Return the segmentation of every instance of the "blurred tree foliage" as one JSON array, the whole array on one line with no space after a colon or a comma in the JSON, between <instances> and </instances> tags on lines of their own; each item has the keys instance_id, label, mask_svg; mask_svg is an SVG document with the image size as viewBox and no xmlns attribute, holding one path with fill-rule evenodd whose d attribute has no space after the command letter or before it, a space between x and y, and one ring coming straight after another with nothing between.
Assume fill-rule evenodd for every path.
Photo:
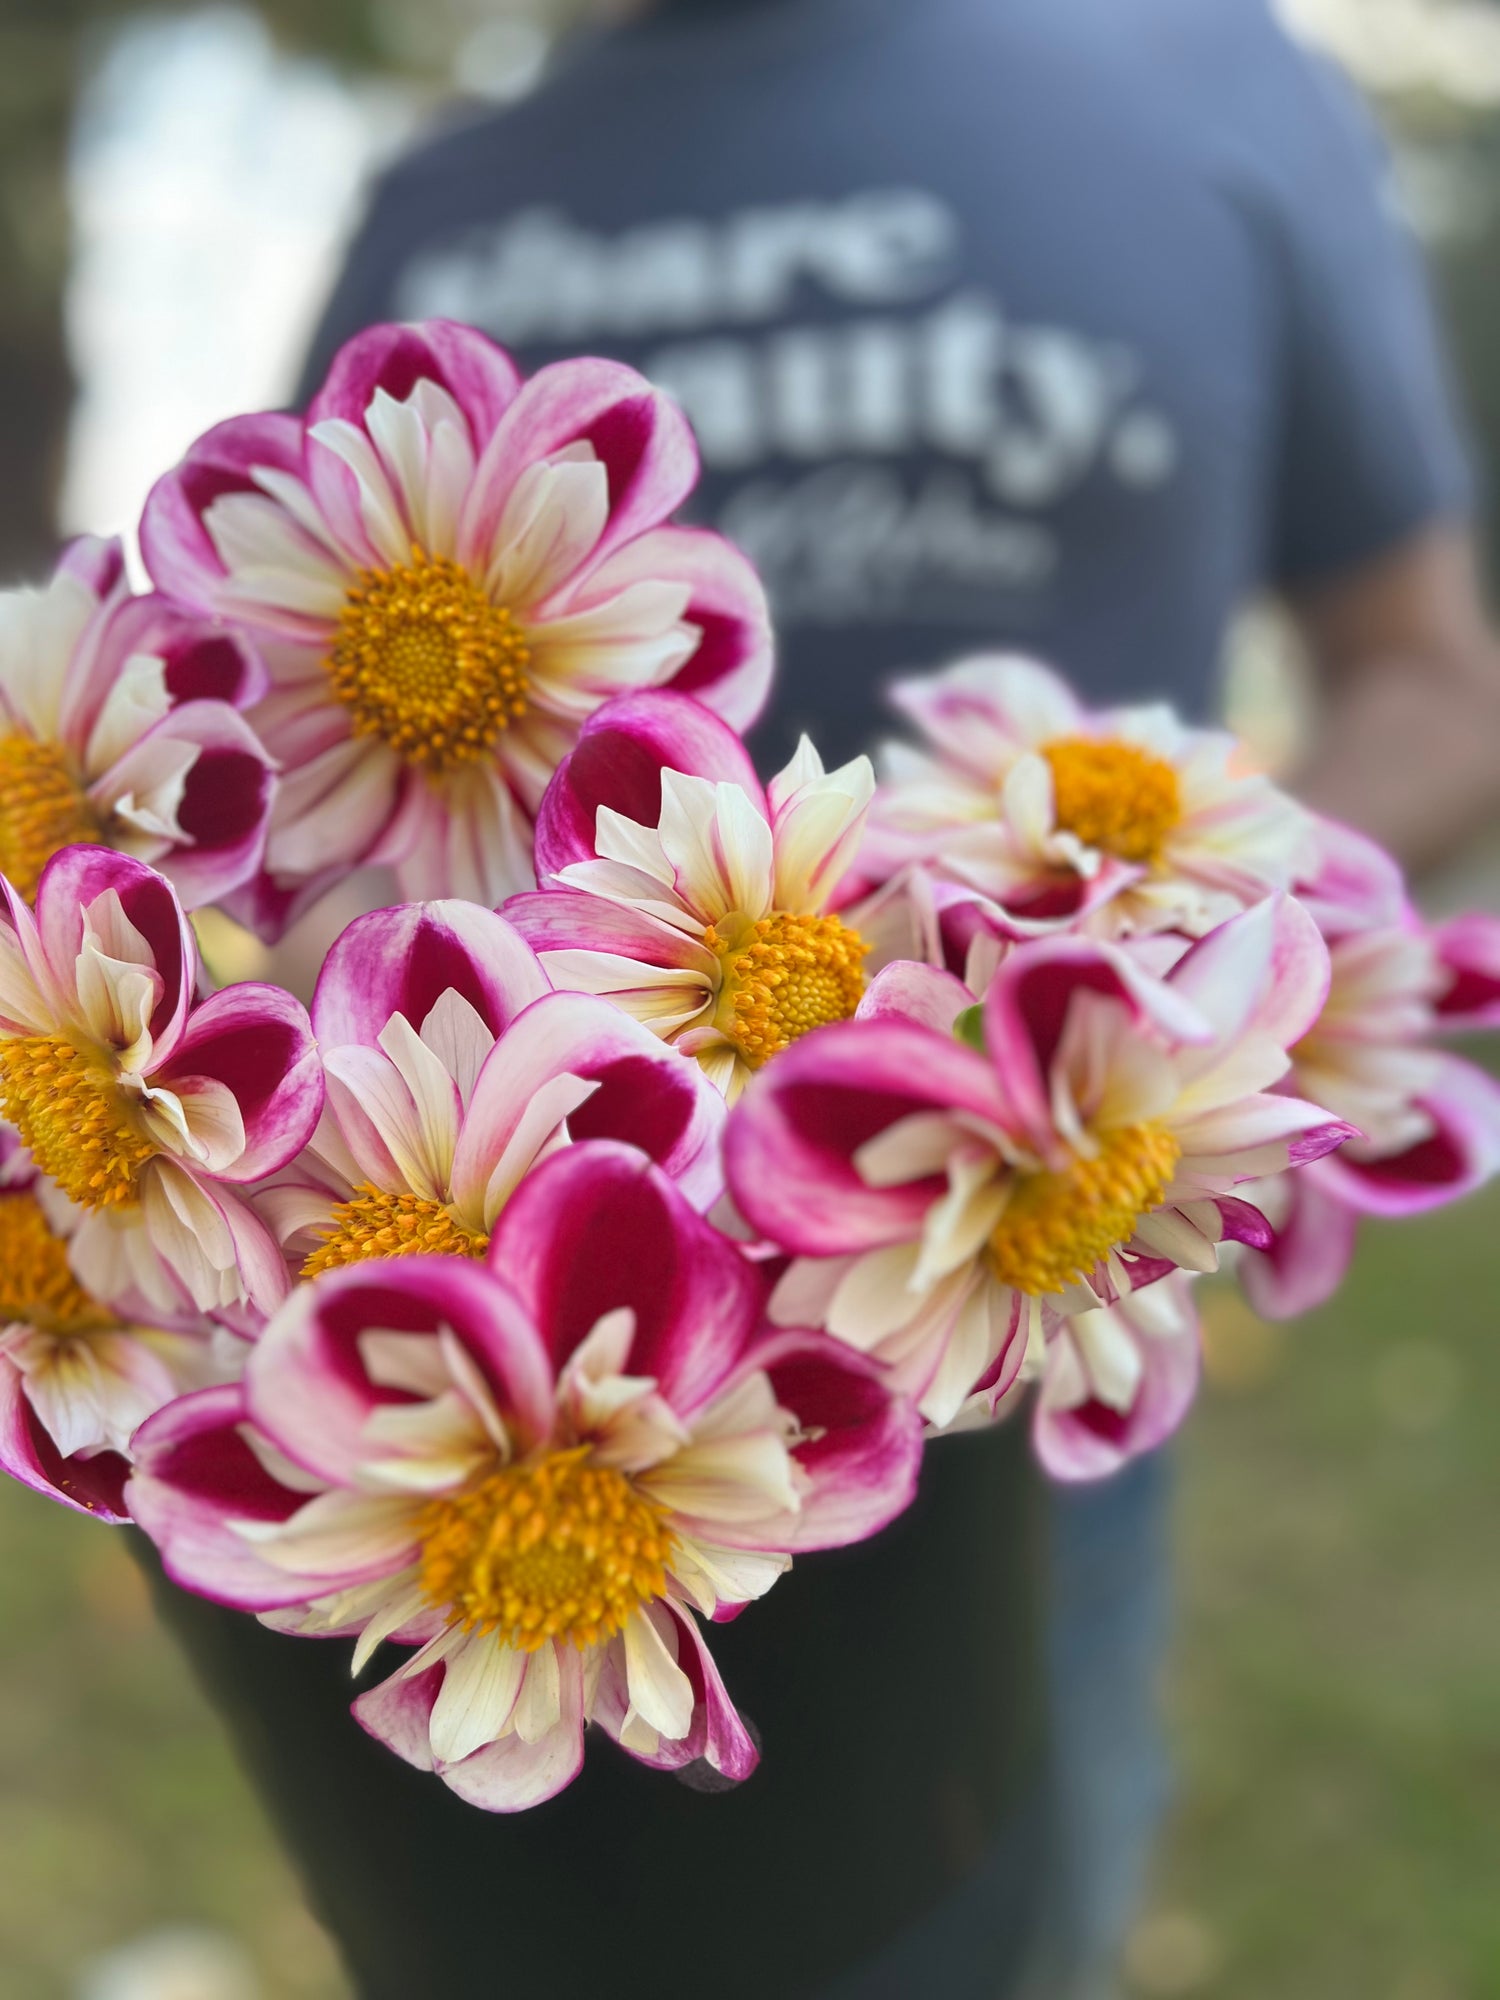
<instances>
[{"instance_id":1,"label":"blurred tree foliage","mask_svg":"<svg viewBox=\"0 0 1500 2000\"><path fill-rule=\"evenodd\" d=\"M66 350L63 301L70 251L66 163L75 103L93 46L114 26L143 10L139 0L0 0L0 468L0 582L36 569L49 558L54 539L51 524L74 385ZM259 0L259 10L288 46L360 69L410 68L410 49L403 46L399 63L390 51L390 24L397 11L390 0ZM452 49L445 30L462 10L429 0L434 68L441 71ZM153 0L152 13L182 11L192 0Z\"/></svg>"},{"instance_id":2,"label":"blurred tree foliage","mask_svg":"<svg viewBox=\"0 0 1500 2000\"><path fill-rule=\"evenodd\" d=\"M1500 590L1500 331L1500 109L1467 119L1445 139L1440 157L1456 195L1458 211L1450 234L1440 234L1434 246L1434 263L1467 415L1473 428L1476 460L1481 482L1487 564L1492 590Z\"/></svg>"},{"instance_id":3,"label":"blurred tree foliage","mask_svg":"<svg viewBox=\"0 0 1500 2000\"><path fill-rule=\"evenodd\" d=\"M1486 73L1483 86L1463 101L1429 86L1394 90L1377 100L1377 109L1396 151L1399 190L1428 253L1462 405L1469 424L1480 491L1484 552L1492 589L1500 592L1500 77ZM1483 0L1490 11L1500 12L1500 0Z\"/></svg>"}]
</instances>

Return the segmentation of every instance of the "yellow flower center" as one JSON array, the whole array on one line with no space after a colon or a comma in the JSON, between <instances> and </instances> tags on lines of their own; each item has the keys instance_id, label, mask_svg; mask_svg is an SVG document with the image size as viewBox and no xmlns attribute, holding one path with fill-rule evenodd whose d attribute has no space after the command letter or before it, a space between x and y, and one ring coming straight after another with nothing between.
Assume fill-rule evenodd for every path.
<instances>
[{"instance_id":1,"label":"yellow flower center","mask_svg":"<svg viewBox=\"0 0 1500 2000\"><path fill-rule=\"evenodd\" d=\"M1167 838L1182 816L1178 774L1171 764L1126 741L1079 738L1056 739L1041 749L1052 773L1056 824L1086 845L1131 863L1150 864L1159 859Z\"/></svg>"},{"instance_id":2,"label":"yellow flower center","mask_svg":"<svg viewBox=\"0 0 1500 2000\"><path fill-rule=\"evenodd\" d=\"M493 604L481 586L456 562L413 546L411 563L361 572L359 584L348 591L328 664L335 694L350 708L355 734L377 736L409 762L437 774L484 757L501 733L526 712L528 647L506 608Z\"/></svg>"},{"instance_id":3,"label":"yellow flower center","mask_svg":"<svg viewBox=\"0 0 1500 2000\"><path fill-rule=\"evenodd\" d=\"M118 1322L79 1285L69 1266L66 1242L53 1232L42 1206L30 1189L0 1194L0 1324L23 1322L57 1336L104 1331Z\"/></svg>"},{"instance_id":4,"label":"yellow flower center","mask_svg":"<svg viewBox=\"0 0 1500 2000\"><path fill-rule=\"evenodd\" d=\"M367 1182L359 1185L349 1200L333 1205L331 1227L321 1232L321 1244L303 1261L300 1276L311 1279L323 1271L369 1260L423 1254L484 1257L490 1238L464 1228L441 1203L409 1192L387 1192Z\"/></svg>"},{"instance_id":5,"label":"yellow flower center","mask_svg":"<svg viewBox=\"0 0 1500 2000\"><path fill-rule=\"evenodd\" d=\"M723 977L714 1023L754 1070L813 1028L853 1016L865 989L863 962L871 947L836 916L775 913L726 938L711 926L703 940L723 961Z\"/></svg>"},{"instance_id":6,"label":"yellow flower center","mask_svg":"<svg viewBox=\"0 0 1500 2000\"><path fill-rule=\"evenodd\" d=\"M158 1150L137 1123L139 1117L122 1092L104 1058L81 1052L61 1036L22 1036L0 1042L0 1113L13 1124L40 1170L51 1177L74 1202L92 1209L119 1206L136 1200L140 1171Z\"/></svg>"},{"instance_id":7,"label":"yellow flower center","mask_svg":"<svg viewBox=\"0 0 1500 2000\"><path fill-rule=\"evenodd\" d=\"M1079 1158L1062 1172L1043 1171L1018 1177L1007 1207L988 1240L991 1266L997 1279L1029 1295L1058 1292L1087 1275L1108 1252L1130 1241L1142 1216L1160 1204L1180 1158L1180 1144L1168 1130L1155 1123L1144 1123L1097 1135L1097 1153Z\"/></svg>"},{"instance_id":8,"label":"yellow flower center","mask_svg":"<svg viewBox=\"0 0 1500 2000\"><path fill-rule=\"evenodd\" d=\"M89 805L58 747L22 733L0 736L0 869L21 896L32 901L42 869L53 854L69 845L100 840L102 823Z\"/></svg>"},{"instance_id":9,"label":"yellow flower center","mask_svg":"<svg viewBox=\"0 0 1500 2000\"><path fill-rule=\"evenodd\" d=\"M618 1633L635 1610L665 1594L674 1540L662 1510L638 1493L618 1470L589 1462L588 1447L550 1454L533 1464L497 1470L466 1491L433 1500L423 1512L418 1530L422 1543L420 1582L426 1598L467 1630L493 1631L513 1647L532 1652L552 1638L585 1648Z\"/></svg>"}]
</instances>

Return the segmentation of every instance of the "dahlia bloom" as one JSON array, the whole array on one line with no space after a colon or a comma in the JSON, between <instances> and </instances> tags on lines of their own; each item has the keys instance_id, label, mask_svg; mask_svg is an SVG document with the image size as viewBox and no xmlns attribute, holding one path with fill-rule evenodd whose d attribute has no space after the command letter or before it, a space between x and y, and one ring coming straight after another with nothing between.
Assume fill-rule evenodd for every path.
<instances>
[{"instance_id":1,"label":"dahlia bloom","mask_svg":"<svg viewBox=\"0 0 1500 2000\"><path fill-rule=\"evenodd\" d=\"M1255 1308L1271 1318L1291 1317L1326 1301L1347 1273L1361 1215L1396 1217L1426 1212L1472 1192L1500 1171L1500 1089L1486 1073L1439 1046L1441 1032L1491 1024L1500 1014L1500 925L1483 916L1465 917L1431 931L1407 901L1395 862L1350 830L1326 825L1319 829L1324 861L1306 890L1328 942L1331 974L1328 998L1317 1020L1294 1048L1290 1087L1358 1128L1359 1136L1329 1159L1256 1194L1274 1229L1274 1239L1240 1264L1240 1277Z\"/></svg>"},{"instance_id":2,"label":"dahlia bloom","mask_svg":"<svg viewBox=\"0 0 1500 2000\"><path fill-rule=\"evenodd\" d=\"M684 417L637 373L605 360L560 361L523 385L510 359L477 331L439 321L369 329L342 348L306 414L238 418L210 430L150 495L141 529L142 554L159 587L254 634L273 682L251 719L283 773L262 876L235 911L270 936L353 865L388 860L409 896L462 895L489 905L530 882L531 821L551 773L599 703L622 689L682 681L739 728L753 720L765 695L771 659L763 591L748 563L715 534L662 525L694 485L698 460Z\"/></svg>"},{"instance_id":3,"label":"dahlia bloom","mask_svg":"<svg viewBox=\"0 0 1500 2000\"><path fill-rule=\"evenodd\" d=\"M1090 712L1050 670L1023 658L989 654L896 686L892 699L927 739L925 749L897 743L885 747L865 866L884 875L917 861L993 904L1008 922L1036 929L1083 926L1102 935L1170 929L1197 937L1291 882L1308 837L1308 816L1263 776L1235 772L1236 743L1228 734L1186 728L1162 705Z\"/></svg>"},{"instance_id":4,"label":"dahlia bloom","mask_svg":"<svg viewBox=\"0 0 1500 2000\"><path fill-rule=\"evenodd\" d=\"M774 1320L819 1325L884 1361L936 1429L989 1417L1019 1378L1038 1374L1060 1318L1109 1305L1174 1269L1214 1270L1221 1239L1266 1240L1264 1219L1229 1189L1326 1154L1353 1129L1315 1105L1270 1090L1288 1071L1288 1051L1317 1016L1327 988L1327 952L1311 920L1285 897L1246 912L1193 946L1160 982L1115 946L1071 937L1022 946L1001 965L980 1008L964 1012L947 1032L916 1004L825 1029L788 1051L733 1111L725 1143L729 1189L749 1224L794 1257L771 1302ZM899 978L918 985L922 969L904 968Z\"/></svg>"},{"instance_id":5,"label":"dahlia bloom","mask_svg":"<svg viewBox=\"0 0 1500 2000\"><path fill-rule=\"evenodd\" d=\"M100 1300L134 1293L159 1309L208 1311L247 1302L268 1310L287 1290L284 1265L274 1241L238 1190L282 1166L306 1144L322 1106L323 1082L307 1014L292 997L271 985L240 984L197 1002L198 963L193 936L170 884L149 867L104 848L73 845L54 857L42 872L34 911L0 877L0 1107L39 1169L82 1211L70 1241L70 1265L80 1284Z\"/></svg>"},{"instance_id":6,"label":"dahlia bloom","mask_svg":"<svg viewBox=\"0 0 1500 2000\"><path fill-rule=\"evenodd\" d=\"M85 1292L70 1268L67 1248L79 1214L59 1192L41 1179L14 1135L0 1128L0 1467L23 1483L68 1506L111 1520L125 1519L122 1494L131 1435L141 1422L178 1395L212 1379L212 1346L199 1328L142 1324L124 1301L107 1304Z\"/></svg>"},{"instance_id":7,"label":"dahlia bloom","mask_svg":"<svg viewBox=\"0 0 1500 2000\"><path fill-rule=\"evenodd\" d=\"M329 952L314 998L311 1018L323 1056L327 1086L325 1114L305 1153L255 1199L303 1277L362 1259L428 1252L483 1257L501 1209L534 1163L576 1136L633 1142L676 1180L697 1207L706 1207L721 1191L722 1102L694 1065L604 1000L553 991L532 950L503 918L471 904L441 901L374 912L349 926Z\"/></svg>"},{"instance_id":8,"label":"dahlia bloom","mask_svg":"<svg viewBox=\"0 0 1500 2000\"><path fill-rule=\"evenodd\" d=\"M873 786L872 766L863 756L829 774L806 738L787 767L762 788L736 735L695 703L664 694L624 698L597 713L553 781L538 824L537 867L543 889L511 900L505 913L534 946L554 984L606 996L700 1065L731 1102L756 1070L813 1026L853 1015L864 988L868 942L834 910L859 845Z\"/></svg>"},{"instance_id":9,"label":"dahlia bloom","mask_svg":"<svg viewBox=\"0 0 1500 2000\"><path fill-rule=\"evenodd\" d=\"M418 1649L353 1707L365 1729L484 1809L514 1812L554 1795L578 1773L590 1719L643 1762L671 1769L701 1758L731 1779L749 1774L757 1755L718 1678L696 1617L726 1618L769 1589L797 1552L857 1541L881 1528L911 1500L921 1448L919 1422L868 1362L814 1333L763 1333L757 1273L639 1153L594 1140L563 1151L532 1174L500 1218L487 1266L427 1257L333 1271L298 1289L249 1354L243 1384L186 1397L142 1428L128 1501L177 1581L303 1635L357 1635L356 1672L384 1639Z\"/></svg>"},{"instance_id":10,"label":"dahlia bloom","mask_svg":"<svg viewBox=\"0 0 1500 2000\"><path fill-rule=\"evenodd\" d=\"M190 908L214 901L246 881L260 866L274 787L272 762L238 710L264 692L264 668L243 641L155 596L130 596L118 542L74 542L44 588L0 592L0 870L23 897L33 897L45 862L70 843L107 844L160 868Z\"/></svg>"}]
</instances>

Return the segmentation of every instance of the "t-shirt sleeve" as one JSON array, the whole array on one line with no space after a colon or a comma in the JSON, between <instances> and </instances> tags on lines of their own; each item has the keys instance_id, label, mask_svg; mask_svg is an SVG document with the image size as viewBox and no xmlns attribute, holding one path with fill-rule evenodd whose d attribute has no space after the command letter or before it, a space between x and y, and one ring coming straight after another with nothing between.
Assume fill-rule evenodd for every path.
<instances>
[{"instance_id":1,"label":"t-shirt sleeve","mask_svg":"<svg viewBox=\"0 0 1500 2000\"><path fill-rule=\"evenodd\" d=\"M1318 58L1286 45L1294 72L1284 107L1276 224L1282 376L1268 538L1269 571L1283 584L1303 584L1358 566L1442 519L1465 516L1473 502L1473 477L1426 270L1417 243L1397 204L1391 162L1373 120L1350 83Z\"/></svg>"}]
</instances>

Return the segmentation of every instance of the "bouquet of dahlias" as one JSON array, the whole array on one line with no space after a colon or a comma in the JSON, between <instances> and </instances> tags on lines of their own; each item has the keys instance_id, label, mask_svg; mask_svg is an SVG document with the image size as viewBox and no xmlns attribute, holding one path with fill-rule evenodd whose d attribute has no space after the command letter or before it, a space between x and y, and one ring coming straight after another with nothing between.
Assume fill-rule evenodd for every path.
<instances>
[{"instance_id":1,"label":"bouquet of dahlias","mask_svg":"<svg viewBox=\"0 0 1500 2000\"><path fill-rule=\"evenodd\" d=\"M828 772L810 743L763 785L742 746L770 684L769 619L754 572L716 535L666 524L693 484L696 452L681 414L634 372L604 361L563 362L522 383L506 355L468 328L378 327L344 348L307 414L248 417L212 430L152 492L139 533L150 593L132 591L117 546L75 543L45 588L0 599L0 1258L0 1459L15 1479L103 1521L139 1523L176 1582L294 1634L348 1640L356 1671L388 1645L391 1671L353 1704L363 1728L485 1810L527 1808L575 1777L591 1721L644 1764L746 1777L759 1754L716 1670L704 1628L750 1607L799 1556L874 1536L911 1502L923 1451L1029 1404L1037 1453L1058 1479L1097 1478L1159 1443L1185 1416L1199 1373L1193 1284L1227 1245L1259 1310L1299 1312L1337 1287L1360 1214L1403 1215L1470 1191L1500 1165L1500 1090L1440 1045L1443 1031L1500 1023L1500 924L1476 916L1429 931L1386 855L1241 767L1234 743L1153 707L1089 712L1049 670L1013 656L980 657L894 690L915 739ZM392 868L404 902L357 917L327 953L309 1007L275 983L212 984L191 917L214 905L273 946L297 915L371 863Z\"/></svg>"}]
</instances>

